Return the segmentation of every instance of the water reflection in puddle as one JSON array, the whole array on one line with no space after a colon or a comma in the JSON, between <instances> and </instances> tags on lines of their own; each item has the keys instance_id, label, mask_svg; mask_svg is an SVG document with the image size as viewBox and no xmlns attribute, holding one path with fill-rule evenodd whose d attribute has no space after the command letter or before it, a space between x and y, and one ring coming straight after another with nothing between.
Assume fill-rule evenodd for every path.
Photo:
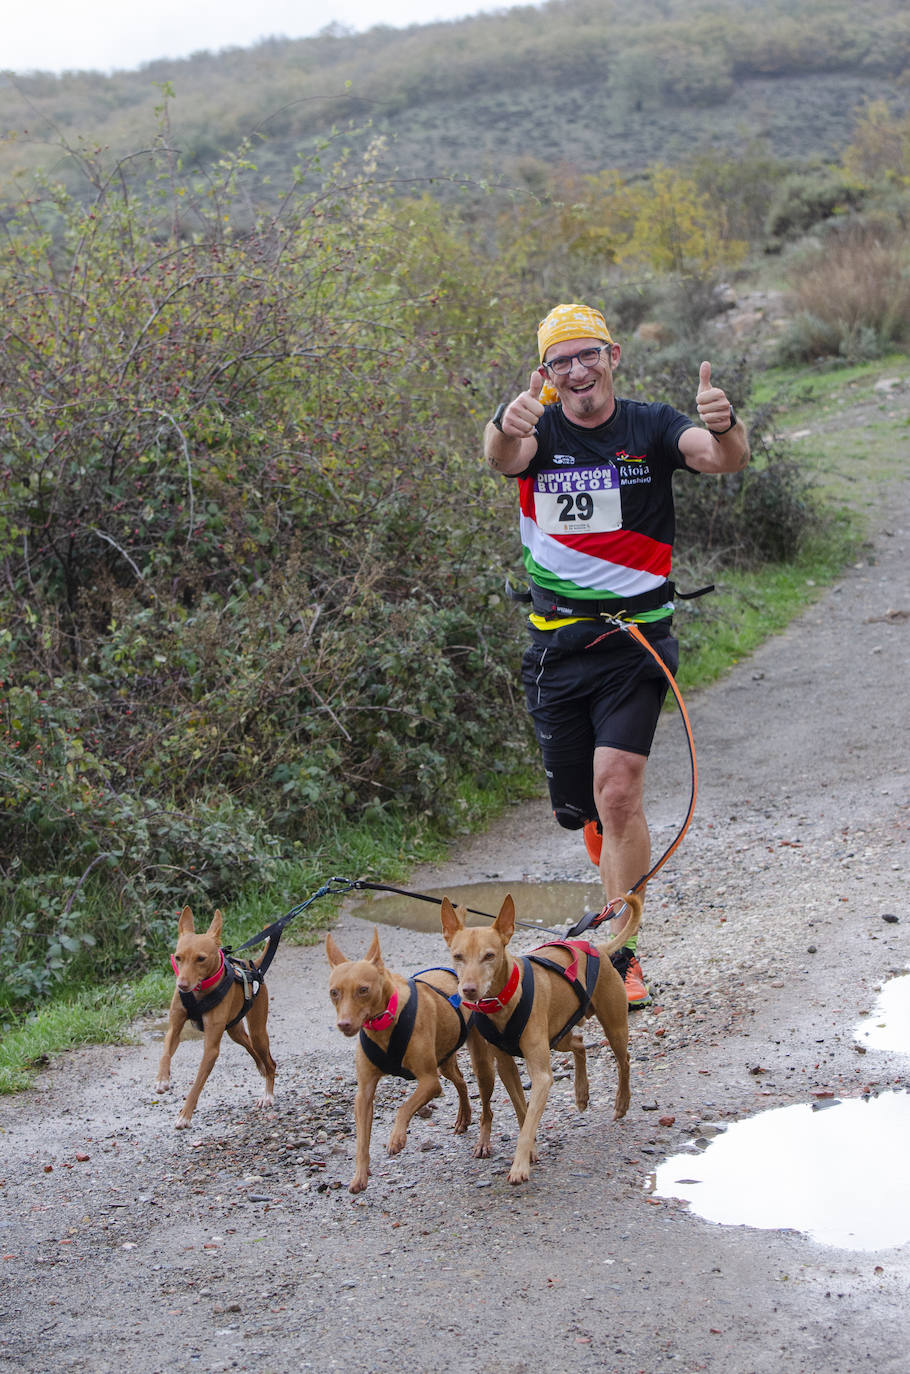
<instances>
[{"instance_id":1,"label":"water reflection in puddle","mask_svg":"<svg viewBox=\"0 0 910 1374\"><path fill-rule=\"evenodd\" d=\"M901 1246L910 1241L910 1175L906 1169L906 1141L910 1127L910 1093L888 1091L874 1098L784 1107L731 1125L699 1154L682 1154L671 1157L654 1172L654 1193L686 1201L699 1217L722 1224L802 1231L814 1240L831 1246L867 1251ZM884 985L872 1013L857 1026L854 1037L869 1048L910 1054L910 975L902 975ZM873 1160L874 1167L862 1169L862 1187L851 1182L856 1159Z\"/></svg>"},{"instance_id":2,"label":"water reflection in puddle","mask_svg":"<svg viewBox=\"0 0 910 1374\"><path fill-rule=\"evenodd\" d=\"M904 975L889 981L882 989L871 1015L860 1023L856 1030L856 1039L870 1048L895 1052L910 1053L910 975Z\"/></svg>"},{"instance_id":3,"label":"water reflection in puddle","mask_svg":"<svg viewBox=\"0 0 910 1374\"><path fill-rule=\"evenodd\" d=\"M910 1172L906 1167L906 1143L910 1129L910 1093L888 1091L875 1098L833 1102L822 1109L802 1104L772 1110L730 1126L699 1155L682 1153L667 1160L655 1173L655 1194L688 1201L692 1211L708 1221L761 1228L798 1230L825 1245L865 1251L900 1246L910 1241ZM860 1183L856 1171L857 1160L874 1161L874 1167L862 1167Z\"/></svg>"},{"instance_id":4,"label":"water reflection in puddle","mask_svg":"<svg viewBox=\"0 0 910 1374\"><path fill-rule=\"evenodd\" d=\"M368 898L350 907L350 914L369 921L430 933L440 933L439 901L446 895L456 905L462 905L469 910L468 924L483 926L496 916L506 895L511 894L515 902L517 920L528 925L557 928L574 923L587 911L600 909L604 902L600 883L556 882L552 883L498 882L491 881L429 890L422 895L438 899L431 902L394 894ZM470 915L471 910L487 915Z\"/></svg>"}]
</instances>

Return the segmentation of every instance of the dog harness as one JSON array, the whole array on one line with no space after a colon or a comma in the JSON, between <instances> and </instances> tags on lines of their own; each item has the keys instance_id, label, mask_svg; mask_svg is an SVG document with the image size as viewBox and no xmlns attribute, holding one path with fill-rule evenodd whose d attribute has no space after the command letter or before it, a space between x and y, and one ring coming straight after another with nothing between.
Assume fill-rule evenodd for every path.
<instances>
[{"instance_id":1,"label":"dog harness","mask_svg":"<svg viewBox=\"0 0 910 1374\"><path fill-rule=\"evenodd\" d=\"M192 990L177 989L188 1018L198 1030L203 1031L203 1015L222 1002L236 982L242 983L244 1001L241 1010L224 1028L229 1029L246 1016L264 982L264 968L248 961L226 956L222 948L220 966L216 973L201 982ZM171 960L175 973L180 974L172 954Z\"/></svg>"},{"instance_id":2,"label":"dog harness","mask_svg":"<svg viewBox=\"0 0 910 1374\"><path fill-rule=\"evenodd\" d=\"M464 1016L457 990L451 995L420 977L423 972L438 971L448 973L457 981L454 971L449 969L426 969L408 979L409 996L394 1024L385 1050L367 1033L366 1026L374 1030L384 1030L393 1022L398 1004L397 989L393 994L386 1012L364 1024L359 1037L361 1047L369 1060L383 1073L412 1081L416 1076L404 1067L403 1060L412 1035L417 1012L418 982L444 999L455 1011L459 1020L459 1032L456 1044L436 1061L440 1064L464 1044L472 1019Z\"/></svg>"},{"instance_id":3,"label":"dog harness","mask_svg":"<svg viewBox=\"0 0 910 1374\"><path fill-rule=\"evenodd\" d=\"M579 999L579 1006L559 1033L550 1038L550 1048L555 1047L588 1013L599 973L600 955L593 945L581 940L558 940L545 943L517 962L508 983L498 998L486 999L476 1004L464 1004L474 1008L474 1022L479 1032L490 1044L514 1057L523 1057L519 1043L530 1015L534 994L534 963L566 977ZM503 1008L511 998L506 992L520 966L521 995L506 1025L500 1030L491 1019L490 1012ZM567 967L542 955L537 951L552 947L568 950L573 955ZM577 978L579 953L587 955L584 984ZM498 1002L500 1007L490 1006Z\"/></svg>"}]
</instances>

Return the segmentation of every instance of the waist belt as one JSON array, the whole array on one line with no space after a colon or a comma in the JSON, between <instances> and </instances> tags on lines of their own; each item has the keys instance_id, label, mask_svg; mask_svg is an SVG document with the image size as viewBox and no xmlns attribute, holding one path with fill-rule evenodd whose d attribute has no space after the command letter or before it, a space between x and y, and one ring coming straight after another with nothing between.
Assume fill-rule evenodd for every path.
<instances>
[{"instance_id":1,"label":"waist belt","mask_svg":"<svg viewBox=\"0 0 910 1374\"><path fill-rule=\"evenodd\" d=\"M668 580L646 593L631 597L612 597L608 599L571 599L562 597L531 582L526 592L508 591L512 600L530 602L537 613L548 619L575 617L594 619L604 616L612 617L639 614L656 609L675 599L692 599L714 590L713 584L689 593L678 592L674 583Z\"/></svg>"}]
</instances>

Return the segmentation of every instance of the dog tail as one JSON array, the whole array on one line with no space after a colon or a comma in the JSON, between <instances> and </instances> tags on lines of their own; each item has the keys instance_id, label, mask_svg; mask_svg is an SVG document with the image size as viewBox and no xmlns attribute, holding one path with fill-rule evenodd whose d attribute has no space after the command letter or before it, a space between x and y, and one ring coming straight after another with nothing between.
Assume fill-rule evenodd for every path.
<instances>
[{"instance_id":1,"label":"dog tail","mask_svg":"<svg viewBox=\"0 0 910 1374\"><path fill-rule=\"evenodd\" d=\"M604 944L598 944L596 948L602 957L608 957L618 950L637 934L640 928L643 908L643 898L637 893L630 891L623 897L615 899L613 905L617 906L624 902L630 911L629 920L620 933Z\"/></svg>"}]
</instances>

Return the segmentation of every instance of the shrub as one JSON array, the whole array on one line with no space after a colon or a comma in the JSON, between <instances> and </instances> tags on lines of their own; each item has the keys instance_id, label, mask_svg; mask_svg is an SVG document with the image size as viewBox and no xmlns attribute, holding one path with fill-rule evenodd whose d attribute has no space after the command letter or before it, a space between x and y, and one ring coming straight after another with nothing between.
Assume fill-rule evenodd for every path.
<instances>
[{"instance_id":1,"label":"shrub","mask_svg":"<svg viewBox=\"0 0 910 1374\"><path fill-rule=\"evenodd\" d=\"M805 247L794 259L789 272L793 310L792 324L780 344L780 361L808 361L836 355L853 362L870 359L910 340L910 243L905 230L855 220L831 229L817 242Z\"/></svg>"},{"instance_id":2,"label":"shrub","mask_svg":"<svg viewBox=\"0 0 910 1374\"><path fill-rule=\"evenodd\" d=\"M792 561L820 527L821 516L803 467L785 454L768 450L741 473L687 480L681 477L675 485L678 527L678 564L694 568L697 576L706 577L716 566L731 570L755 568L763 564Z\"/></svg>"},{"instance_id":3,"label":"shrub","mask_svg":"<svg viewBox=\"0 0 910 1374\"><path fill-rule=\"evenodd\" d=\"M815 171L794 173L780 181L773 193L765 224L765 231L771 243L779 248L786 242L798 239L833 216L855 211L862 205L865 192L852 178L836 170L820 169Z\"/></svg>"},{"instance_id":4,"label":"shrub","mask_svg":"<svg viewBox=\"0 0 910 1374\"><path fill-rule=\"evenodd\" d=\"M246 200L247 156L224 160L217 177L184 178L164 142L134 180L131 166L91 171L97 194L87 209L49 185L8 224L0 287L3 310L0 542L2 568L0 796L0 945L11 957L0 999L30 1000L78 971L90 940L103 952L98 968L130 967L166 933L162 913L202 890L227 900L255 867L263 874L300 844L313 851L337 825L384 806L444 819L455 780L510 768L524 739L506 646L518 627L498 596L506 554L479 450L478 379L493 376L495 317L478 304L494 295L468 240L456 238L433 203L386 204L369 165L338 169L309 192L304 172L267 212Z\"/></svg>"}]
</instances>

